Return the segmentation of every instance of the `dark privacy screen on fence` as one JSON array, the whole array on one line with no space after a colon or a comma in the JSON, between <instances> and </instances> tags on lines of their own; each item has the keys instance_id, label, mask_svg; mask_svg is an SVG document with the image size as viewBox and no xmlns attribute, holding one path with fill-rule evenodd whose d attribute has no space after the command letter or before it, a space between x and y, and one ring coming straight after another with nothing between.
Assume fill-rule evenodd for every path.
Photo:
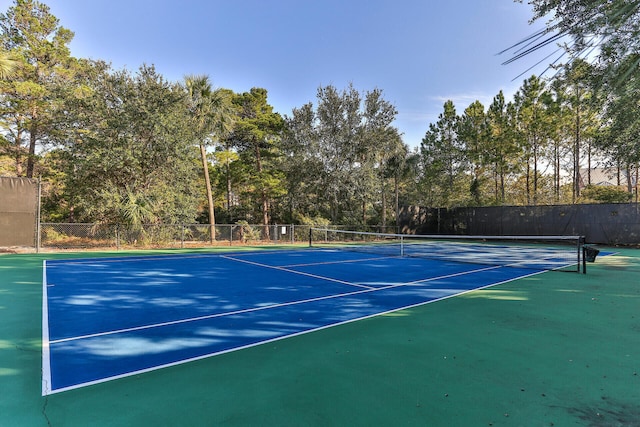
<instances>
[{"instance_id":1,"label":"dark privacy screen on fence","mask_svg":"<svg viewBox=\"0 0 640 427\"><path fill-rule=\"evenodd\" d=\"M533 236L554 235L584 235L587 242L603 244L640 244L640 205L634 202L624 204L589 204L542 206L525 206L441 208L405 207L400 212L399 224L402 233L419 234L511 235L529 235Z\"/></svg>"},{"instance_id":2,"label":"dark privacy screen on fence","mask_svg":"<svg viewBox=\"0 0 640 427\"><path fill-rule=\"evenodd\" d=\"M38 212L38 181L33 179L10 177L0 177L0 247L19 246L35 247L36 243L36 236Z\"/></svg>"}]
</instances>

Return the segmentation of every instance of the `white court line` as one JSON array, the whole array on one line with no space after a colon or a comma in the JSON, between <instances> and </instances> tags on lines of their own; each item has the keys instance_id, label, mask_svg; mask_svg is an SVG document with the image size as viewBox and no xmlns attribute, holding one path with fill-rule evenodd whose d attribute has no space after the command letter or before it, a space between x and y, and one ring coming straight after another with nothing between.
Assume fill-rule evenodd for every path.
<instances>
[{"instance_id":1,"label":"white court line","mask_svg":"<svg viewBox=\"0 0 640 427\"><path fill-rule=\"evenodd\" d=\"M222 255L221 257L225 259L257 266L270 269L274 269L291 273L305 276L323 280L330 281L351 286L358 287L366 289L377 289L374 287L372 287L349 282L331 278L293 270L289 269L285 267L273 266L252 261L250 261Z\"/></svg>"},{"instance_id":2,"label":"white court line","mask_svg":"<svg viewBox=\"0 0 640 427\"><path fill-rule=\"evenodd\" d=\"M42 396L49 395L51 388L50 351L48 313L48 304L47 281L46 275L47 265L47 261L43 259L43 291L42 314Z\"/></svg>"},{"instance_id":3,"label":"white court line","mask_svg":"<svg viewBox=\"0 0 640 427\"><path fill-rule=\"evenodd\" d=\"M68 264L78 264L107 263L132 262L143 261L154 261L160 259L187 259L210 258L219 258L225 255L220 252L213 252L209 253L190 253L168 254L129 255L125 256L115 254L112 256L88 258L68 258L53 260L55 264L61 263ZM267 249L263 250L234 251L230 254L241 256L270 254L296 253L307 249L292 249L288 250L272 249Z\"/></svg>"},{"instance_id":4,"label":"white court line","mask_svg":"<svg viewBox=\"0 0 640 427\"><path fill-rule=\"evenodd\" d=\"M377 288L376 290L385 290L405 286L412 286L417 284L440 280L470 274L496 269L502 268L504 266L493 266L489 267L485 267L477 269L455 273L450 274L442 276L432 277L433 278L422 279L410 282L395 284Z\"/></svg>"},{"instance_id":5,"label":"white court line","mask_svg":"<svg viewBox=\"0 0 640 427\"><path fill-rule=\"evenodd\" d=\"M436 280L459 276L467 274L485 271L502 268L504 266L491 266L489 267L485 267L473 270L449 274L450 275L440 276L435 278L431 278L418 280L411 282L406 283L405 285L412 285L420 283L424 283Z\"/></svg>"},{"instance_id":6,"label":"white court line","mask_svg":"<svg viewBox=\"0 0 640 427\"><path fill-rule=\"evenodd\" d=\"M68 258L51 260L54 267L57 264L82 264L105 263L135 262L154 261L161 259L190 259L214 257L218 257L219 253L204 253L202 254L159 254L120 256L115 255L113 256L88 258Z\"/></svg>"},{"instance_id":7,"label":"white court line","mask_svg":"<svg viewBox=\"0 0 640 427\"><path fill-rule=\"evenodd\" d=\"M341 264L354 263L372 261L380 260L384 259L399 258L396 256L379 256L372 258L368 258L349 260L330 261L310 263L294 264L287 265L281 266L286 268L301 267L322 265Z\"/></svg>"}]
</instances>

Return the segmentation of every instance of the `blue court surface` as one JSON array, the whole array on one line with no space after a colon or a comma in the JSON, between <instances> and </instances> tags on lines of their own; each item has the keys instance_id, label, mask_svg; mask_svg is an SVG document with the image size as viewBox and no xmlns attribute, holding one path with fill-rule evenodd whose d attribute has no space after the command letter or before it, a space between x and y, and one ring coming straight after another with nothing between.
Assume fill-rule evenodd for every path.
<instances>
[{"instance_id":1,"label":"blue court surface","mask_svg":"<svg viewBox=\"0 0 640 427\"><path fill-rule=\"evenodd\" d=\"M232 351L434 301L541 272L527 268L488 266L406 257L391 257L330 249L304 249L288 251L266 251L220 254L200 254L45 261L43 271L43 395L59 392Z\"/></svg>"}]
</instances>

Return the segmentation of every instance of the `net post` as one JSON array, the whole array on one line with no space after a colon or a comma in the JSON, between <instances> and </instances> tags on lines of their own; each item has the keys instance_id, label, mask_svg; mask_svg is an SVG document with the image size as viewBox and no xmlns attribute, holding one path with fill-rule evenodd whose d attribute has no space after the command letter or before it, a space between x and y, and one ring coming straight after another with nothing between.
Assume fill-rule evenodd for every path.
<instances>
[{"instance_id":1,"label":"net post","mask_svg":"<svg viewBox=\"0 0 640 427\"><path fill-rule=\"evenodd\" d=\"M312 227L309 227L309 247L312 247Z\"/></svg>"},{"instance_id":2,"label":"net post","mask_svg":"<svg viewBox=\"0 0 640 427\"><path fill-rule=\"evenodd\" d=\"M578 259L580 260L580 255L582 255L582 270L583 274L586 274L586 250L584 245L585 243L585 236L580 236L579 240L578 249ZM578 264L578 270L580 267L580 262Z\"/></svg>"}]
</instances>

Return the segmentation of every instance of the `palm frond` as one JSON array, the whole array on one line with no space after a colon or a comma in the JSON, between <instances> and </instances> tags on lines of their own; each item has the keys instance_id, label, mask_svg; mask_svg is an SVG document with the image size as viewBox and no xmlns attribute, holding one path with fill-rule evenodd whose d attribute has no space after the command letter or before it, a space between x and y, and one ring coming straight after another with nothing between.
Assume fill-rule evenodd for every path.
<instances>
[{"instance_id":1,"label":"palm frond","mask_svg":"<svg viewBox=\"0 0 640 427\"><path fill-rule=\"evenodd\" d=\"M14 76L19 62L12 58L12 56L8 53L0 50L0 79L6 79L10 78Z\"/></svg>"}]
</instances>

